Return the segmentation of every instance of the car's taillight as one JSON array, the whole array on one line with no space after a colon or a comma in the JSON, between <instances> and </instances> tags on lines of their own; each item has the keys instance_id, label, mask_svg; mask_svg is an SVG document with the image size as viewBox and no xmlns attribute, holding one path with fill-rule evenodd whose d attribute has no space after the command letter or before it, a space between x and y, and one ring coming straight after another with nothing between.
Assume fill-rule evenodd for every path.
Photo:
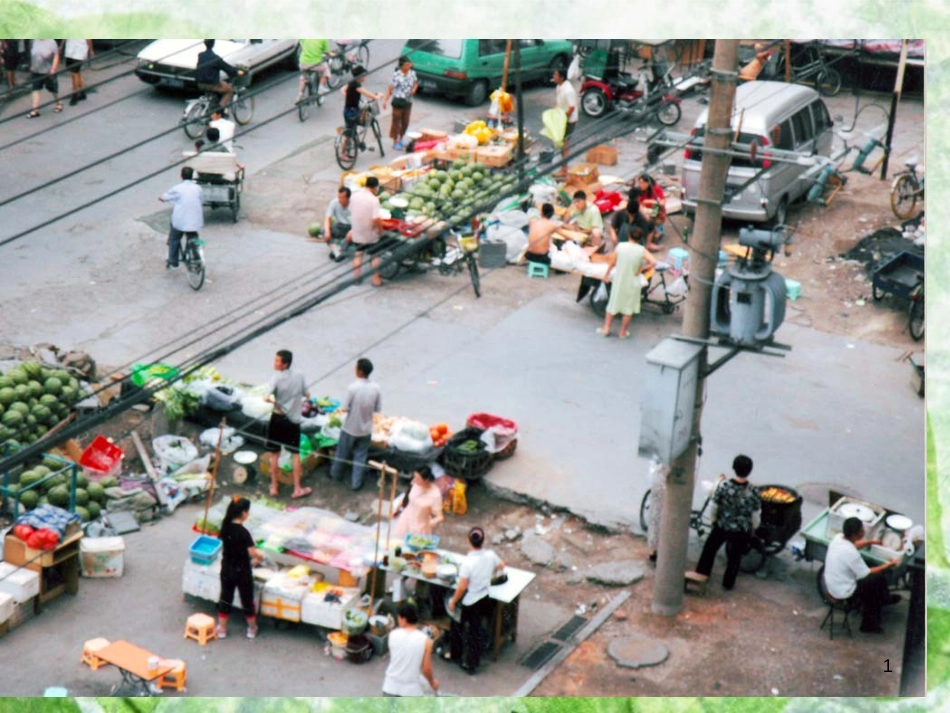
<instances>
[{"instance_id":1,"label":"car's taillight","mask_svg":"<svg viewBox=\"0 0 950 713\"><path fill-rule=\"evenodd\" d=\"M684 153L684 159L689 160L691 156L691 150L687 147ZM690 131L690 138L692 139L697 133L695 128Z\"/></svg>"},{"instance_id":2,"label":"car's taillight","mask_svg":"<svg viewBox=\"0 0 950 713\"><path fill-rule=\"evenodd\" d=\"M771 166L770 155L764 152L762 159L762 164L761 164L763 168L768 168ZM762 146L765 147L769 145L768 137L763 136L759 138L761 138Z\"/></svg>"},{"instance_id":3,"label":"car's taillight","mask_svg":"<svg viewBox=\"0 0 950 713\"><path fill-rule=\"evenodd\" d=\"M445 70L443 75L451 78L458 79L462 80L467 79L467 72L458 72L450 70Z\"/></svg>"}]
</instances>

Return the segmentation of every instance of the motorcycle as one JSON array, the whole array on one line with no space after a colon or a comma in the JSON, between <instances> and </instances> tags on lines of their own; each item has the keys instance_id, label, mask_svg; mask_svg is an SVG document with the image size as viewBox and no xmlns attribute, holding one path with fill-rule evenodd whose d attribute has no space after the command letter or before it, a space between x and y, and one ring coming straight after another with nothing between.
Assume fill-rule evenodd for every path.
<instances>
[{"instance_id":1,"label":"motorcycle","mask_svg":"<svg viewBox=\"0 0 950 713\"><path fill-rule=\"evenodd\" d=\"M668 73L655 80L651 80L652 71L645 65L636 78L629 73L620 71L604 73L607 77L585 76L581 88L581 109L590 118L599 118L614 109L638 113L651 110L658 105L656 113L657 120L665 126L674 126L681 118L681 100L673 90L673 86Z\"/></svg>"}]
</instances>

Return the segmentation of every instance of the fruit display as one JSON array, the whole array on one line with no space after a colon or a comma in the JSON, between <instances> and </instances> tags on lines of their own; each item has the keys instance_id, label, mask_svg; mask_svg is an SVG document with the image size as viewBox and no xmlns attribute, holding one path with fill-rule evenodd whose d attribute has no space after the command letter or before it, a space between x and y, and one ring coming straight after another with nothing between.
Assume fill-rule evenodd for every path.
<instances>
[{"instance_id":1,"label":"fruit display","mask_svg":"<svg viewBox=\"0 0 950 713\"><path fill-rule=\"evenodd\" d=\"M66 370L47 367L36 361L27 361L11 368L0 376L0 444L28 445L43 437L48 431L68 416L73 406L83 397L79 381Z\"/></svg>"},{"instance_id":2,"label":"fruit display","mask_svg":"<svg viewBox=\"0 0 950 713\"><path fill-rule=\"evenodd\" d=\"M20 507L27 511L46 503L65 509L69 509L71 475L69 467L58 459L47 457L40 462L35 461L24 469L8 489L10 497L19 493ZM84 522L98 517L106 501L106 488L118 486L117 478L104 478L99 482L90 482L85 474L80 471L76 478L75 503L77 513L84 517Z\"/></svg>"},{"instance_id":3,"label":"fruit display","mask_svg":"<svg viewBox=\"0 0 950 713\"><path fill-rule=\"evenodd\" d=\"M435 447L441 447L445 445L453 434L446 423L440 423L430 427L429 432Z\"/></svg>"}]
</instances>

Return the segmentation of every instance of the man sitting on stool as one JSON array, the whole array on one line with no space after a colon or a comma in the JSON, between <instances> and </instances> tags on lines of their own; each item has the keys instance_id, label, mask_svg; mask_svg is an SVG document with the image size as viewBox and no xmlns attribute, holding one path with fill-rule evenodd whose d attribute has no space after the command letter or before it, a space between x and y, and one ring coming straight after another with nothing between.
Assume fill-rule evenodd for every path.
<instances>
[{"instance_id":1,"label":"man sitting on stool","mask_svg":"<svg viewBox=\"0 0 950 713\"><path fill-rule=\"evenodd\" d=\"M901 562L900 557L872 568L865 563L858 550L872 544L882 545L880 539L864 540L865 530L860 518L852 517L845 520L842 532L834 537L828 547L825 561L823 578L825 589L830 596L843 602L856 594L862 605L863 613L860 631L867 633L884 633L880 623L882 607L886 604L893 604L900 601L899 594L888 595L888 584L885 571Z\"/></svg>"}]
</instances>

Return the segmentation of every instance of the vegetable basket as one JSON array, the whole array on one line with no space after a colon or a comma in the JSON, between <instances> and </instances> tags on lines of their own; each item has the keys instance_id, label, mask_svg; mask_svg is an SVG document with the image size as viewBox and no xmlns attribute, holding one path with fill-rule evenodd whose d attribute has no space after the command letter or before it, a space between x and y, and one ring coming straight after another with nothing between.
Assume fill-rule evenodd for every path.
<instances>
[{"instance_id":1,"label":"vegetable basket","mask_svg":"<svg viewBox=\"0 0 950 713\"><path fill-rule=\"evenodd\" d=\"M479 439L484 430L470 427L458 432L450 439L443 453L443 466L448 474L454 477L469 480L481 478L490 470L494 455L488 451L485 444ZM465 443L473 440L478 442L478 446L474 451L462 448Z\"/></svg>"}]
</instances>

